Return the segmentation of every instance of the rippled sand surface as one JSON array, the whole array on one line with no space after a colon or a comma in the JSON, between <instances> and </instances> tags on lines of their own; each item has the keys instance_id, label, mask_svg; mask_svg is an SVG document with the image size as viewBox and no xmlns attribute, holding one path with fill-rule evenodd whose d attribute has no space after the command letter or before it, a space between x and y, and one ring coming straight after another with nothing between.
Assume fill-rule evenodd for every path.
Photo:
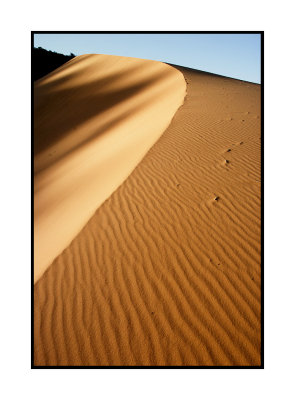
<instances>
[{"instance_id":1,"label":"rippled sand surface","mask_svg":"<svg viewBox=\"0 0 295 400\"><path fill-rule=\"evenodd\" d=\"M118 157L120 170L125 168L130 156L140 150L147 131L155 135L132 165L106 193L103 202L96 207L93 200L91 213L82 195L68 213L81 221L82 229L68 236L69 241L46 267L39 274L39 265L34 290L34 365L121 366L231 366L260 366L261 323L261 225L261 181L260 85L235 80L176 66L169 66L159 63L175 73L171 74L155 66L155 77L145 86L137 88L135 96L154 87L150 107L155 103L154 114L140 120L132 132L139 138L132 150L128 145L124 156L119 127L112 146L117 146L116 155L112 158L115 169ZM104 82L113 89L105 99L102 93L97 103L98 113L89 98L94 131L80 130L73 142L67 143L68 136L56 131L46 144L42 138L37 144L38 150L52 152L55 144L61 148L52 165L49 156L36 159L36 169L41 173L73 153L81 151L96 140L91 138L99 124L112 123L111 113L108 121L100 121L109 103L114 102L121 76ZM101 182L115 179L106 170L89 166L93 173L85 185L87 194L101 191ZM156 133L151 128L161 113L158 109L170 87L174 97L165 107L171 111ZM126 133L139 103L131 94L132 100L124 118ZM79 115L67 117L66 105L62 118L70 125L80 119ZM59 84L67 86L67 63L63 68ZM98 153L93 149L93 158L100 162L109 143ZM82 175L76 187L84 191ZM126 73L127 84L136 78ZM75 86L69 95L75 99ZM84 88L86 95L93 82ZM128 91L121 95L128 101ZM109 132L107 128L104 134L106 142ZM58 124L59 119L54 119L51 125ZM163 85L163 89L157 91L157 85ZM49 190L45 179L44 190ZM141 67L133 73L142 73ZM87 192L90 180L92 189ZM58 84L56 90L64 90Z\"/></svg>"}]
</instances>

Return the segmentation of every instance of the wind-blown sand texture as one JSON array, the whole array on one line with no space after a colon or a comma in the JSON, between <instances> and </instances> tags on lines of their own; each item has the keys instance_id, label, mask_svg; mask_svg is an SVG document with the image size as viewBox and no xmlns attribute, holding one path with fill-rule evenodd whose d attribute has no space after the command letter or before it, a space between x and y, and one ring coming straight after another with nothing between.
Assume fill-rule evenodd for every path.
<instances>
[{"instance_id":1,"label":"wind-blown sand texture","mask_svg":"<svg viewBox=\"0 0 295 400\"><path fill-rule=\"evenodd\" d=\"M72 242L54 261L34 286L34 364L39 366L62 365L91 366L260 366L261 327L260 322L261 239L260 234L261 207L260 112L260 86L181 67L176 67L184 76L187 83L187 95L183 105L176 113L169 127L128 177L99 208ZM147 122L152 127L153 120Z\"/></svg>"},{"instance_id":2,"label":"wind-blown sand texture","mask_svg":"<svg viewBox=\"0 0 295 400\"><path fill-rule=\"evenodd\" d=\"M34 93L35 116L34 137L34 232L35 265L34 276L35 282L59 254L66 248L105 199L121 184L167 127L176 111L183 102L186 92L186 85L182 74L173 67L158 62L131 58L100 55L87 55L77 57L52 73L36 82Z\"/></svg>"}]
</instances>

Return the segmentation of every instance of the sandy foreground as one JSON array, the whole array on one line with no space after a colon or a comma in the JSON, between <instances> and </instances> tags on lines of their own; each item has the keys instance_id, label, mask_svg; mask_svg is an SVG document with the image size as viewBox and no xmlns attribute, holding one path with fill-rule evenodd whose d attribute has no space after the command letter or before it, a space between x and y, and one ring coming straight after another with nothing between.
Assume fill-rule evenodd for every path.
<instances>
[{"instance_id":1,"label":"sandy foreground","mask_svg":"<svg viewBox=\"0 0 295 400\"><path fill-rule=\"evenodd\" d=\"M209 366L230 365L260 366L261 328L260 324L261 246L261 167L260 86L181 67L171 66L157 62L122 57L89 55L77 57L35 84L35 227L34 344L34 364L42 366L91 366Z\"/></svg>"}]
</instances>

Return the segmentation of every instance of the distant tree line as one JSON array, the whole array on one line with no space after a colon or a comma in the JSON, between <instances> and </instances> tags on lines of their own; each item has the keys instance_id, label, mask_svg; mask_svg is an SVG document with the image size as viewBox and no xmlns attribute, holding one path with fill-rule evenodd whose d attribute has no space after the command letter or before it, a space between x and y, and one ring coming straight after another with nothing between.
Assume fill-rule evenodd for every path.
<instances>
[{"instance_id":1,"label":"distant tree line","mask_svg":"<svg viewBox=\"0 0 295 400\"><path fill-rule=\"evenodd\" d=\"M65 63L71 59L76 56L72 53L69 55L65 55L58 53L54 51L50 51L46 50L41 47L33 48L32 53L32 77L33 81L41 78L51 72Z\"/></svg>"}]
</instances>

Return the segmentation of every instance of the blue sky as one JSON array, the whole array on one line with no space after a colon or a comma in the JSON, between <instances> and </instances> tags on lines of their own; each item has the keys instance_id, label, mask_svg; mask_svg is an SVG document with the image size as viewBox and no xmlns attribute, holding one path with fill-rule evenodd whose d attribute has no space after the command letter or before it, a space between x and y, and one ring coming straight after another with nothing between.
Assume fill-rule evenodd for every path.
<instances>
[{"instance_id":1,"label":"blue sky","mask_svg":"<svg viewBox=\"0 0 295 400\"><path fill-rule=\"evenodd\" d=\"M73 53L77 55L93 53L125 56L156 60L197 69L251 82L260 83L260 34L188 34L183 34L34 34L34 46L43 48L65 54Z\"/></svg>"}]
</instances>

